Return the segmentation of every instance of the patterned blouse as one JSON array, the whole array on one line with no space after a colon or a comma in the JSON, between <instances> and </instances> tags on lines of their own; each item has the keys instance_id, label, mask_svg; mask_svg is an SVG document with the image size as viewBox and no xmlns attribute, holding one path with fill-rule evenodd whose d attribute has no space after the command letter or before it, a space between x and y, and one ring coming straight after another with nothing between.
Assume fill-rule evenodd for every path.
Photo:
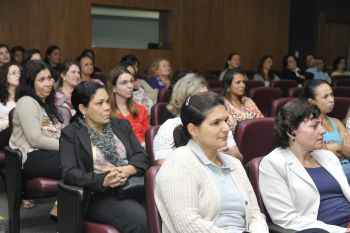
<instances>
[{"instance_id":1,"label":"patterned blouse","mask_svg":"<svg viewBox=\"0 0 350 233\"><path fill-rule=\"evenodd\" d=\"M92 145L93 154L94 164L94 172L97 173L102 173L110 170L112 169L116 167L107 160L105 158L101 151L94 145ZM118 137L115 135L114 134L114 138L116 142L116 149L117 153L121 158L125 160L127 159L127 155L125 147Z\"/></svg>"},{"instance_id":2,"label":"patterned blouse","mask_svg":"<svg viewBox=\"0 0 350 233\"><path fill-rule=\"evenodd\" d=\"M230 118L230 129L234 135L235 131L236 127L239 122L244 120L249 119L264 117L256 105L253 100L248 97L243 97L242 100L242 105L238 106L232 103L225 99L225 105Z\"/></svg>"}]
</instances>

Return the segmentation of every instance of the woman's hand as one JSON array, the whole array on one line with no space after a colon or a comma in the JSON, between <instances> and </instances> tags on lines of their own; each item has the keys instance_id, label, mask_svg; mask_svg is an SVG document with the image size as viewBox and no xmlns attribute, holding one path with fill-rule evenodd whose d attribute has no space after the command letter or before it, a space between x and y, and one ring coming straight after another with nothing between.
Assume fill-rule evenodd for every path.
<instances>
[{"instance_id":1,"label":"woman's hand","mask_svg":"<svg viewBox=\"0 0 350 233\"><path fill-rule=\"evenodd\" d=\"M124 174L118 169L116 169L109 171L109 172L105 177L103 182L103 186L105 187L109 187L114 188L122 185L125 184L126 181L128 177Z\"/></svg>"},{"instance_id":2,"label":"woman's hand","mask_svg":"<svg viewBox=\"0 0 350 233\"><path fill-rule=\"evenodd\" d=\"M136 172L137 172L135 167L132 165L128 165L126 166L118 167L114 168L118 170L123 174L127 177L127 178L132 175L136 174Z\"/></svg>"}]
</instances>

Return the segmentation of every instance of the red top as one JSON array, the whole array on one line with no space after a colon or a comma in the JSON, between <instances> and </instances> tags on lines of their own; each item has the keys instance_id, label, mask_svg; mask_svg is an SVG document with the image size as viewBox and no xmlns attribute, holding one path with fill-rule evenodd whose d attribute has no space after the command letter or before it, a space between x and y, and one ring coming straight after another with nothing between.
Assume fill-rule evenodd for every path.
<instances>
[{"instance_id":1,"label":"red top","mask_svg":"<svg viewBox=\"0 0 350 233\"><path fill-rule=\"evenodd\" d=\"M136 103L134 103L138 111L138 116L135 118L130 114L126 116L121 115L123 114L118 113L117 116L118 118L127 119L130 123L133 130L136 136L140 143L144 143L145 139L145 133L150 126L149 121L148 113L145 107Z\"/></svg>"}]
</instances>

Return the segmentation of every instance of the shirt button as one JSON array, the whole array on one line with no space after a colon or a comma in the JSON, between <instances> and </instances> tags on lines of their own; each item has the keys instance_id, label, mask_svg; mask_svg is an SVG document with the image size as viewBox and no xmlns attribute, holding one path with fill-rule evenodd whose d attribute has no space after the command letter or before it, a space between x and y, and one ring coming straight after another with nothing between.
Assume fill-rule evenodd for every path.
<instances>
[{"instance_id":1,"label":"shirt button","mask_svg":"<svg viewBox=\"0 0 350 233\"><path fill-rule=\"evenodd\" d=\"M245 201L245 205L248 205L248 201Z\"/></svg>"}]
</instances>

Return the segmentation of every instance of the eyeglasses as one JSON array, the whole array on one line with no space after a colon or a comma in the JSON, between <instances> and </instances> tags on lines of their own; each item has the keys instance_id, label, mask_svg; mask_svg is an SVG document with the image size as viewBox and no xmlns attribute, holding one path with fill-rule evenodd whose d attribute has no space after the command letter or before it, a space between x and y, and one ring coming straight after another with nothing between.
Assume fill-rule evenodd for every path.
<instances>
[{"instance_id":1,"label":"eyeglasses","mask_svg":"<svg viewBox=\"0 0 350 233\"><path fill-rule=\"evenodd\" d=\"M133 84L135 83L135 79L130 79L132 80L124 80L117 83L118 84L124 86L128 84L128 83Z\"/></svg>"}]
</instances>

